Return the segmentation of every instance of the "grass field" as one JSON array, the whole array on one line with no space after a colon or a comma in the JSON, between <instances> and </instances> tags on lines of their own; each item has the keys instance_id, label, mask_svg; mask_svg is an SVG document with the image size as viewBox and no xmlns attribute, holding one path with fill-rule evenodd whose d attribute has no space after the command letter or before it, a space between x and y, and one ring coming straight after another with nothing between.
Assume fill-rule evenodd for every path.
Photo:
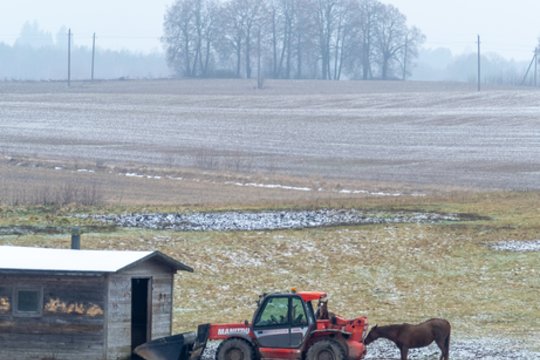
<instances>
[{"instance_id":1,"label":"grass field","mask_svg":"<svg viewBox=\"0 0 540 360\"><path fill-rule=\"evenodd\" d=\"M239 101L254 90L246 83L217 82L177 84L152 82L142 86L130 84L81 84L69 91L60 84L12 84L2 88L0 138L0 230L22 225L40 231L0 236L1 245L69 247L69 227L83 225L82 247L96 249L160 250L195 268L195 273L180 273L176 280L174 331L193 330L198 323L249 320L260 292L296 288L324 290L330 294L330 309L345 316L368 315L370 323L415 322L437 315L451 320L456 338L509 338L523 341L524 346L540 352L537 340L540 333L540 252L495 251L487 245L503 240L540 240L539 117L538 92L502 89L478 95L460 84L380 84L331 83L314 91L308 83L269 83L268 98L257 92L246 106ZM246 232L182 232L113 228L72 217L79 213L104 213L207 210L318 208L343 208L455 212L479 215L481 220L457 223L372 225L313 229ZM221 112L232 127L200 134L196 125L170 133L172 119L186 117L219 127L212 119ZM85 143L75 130L78 123L98 129ZM337 111L336 129L320 120ZM155 129L125 124L143 124L151 119L159 125ZM240 140L235 146L228 145L239 130ZM325 142L325 131L340 142ZM376 117L369 114L377 109L387 109ZM110 129L113 139L99 138ZM271 134L258 142L256 134ZM62 127L62 131L50 131L52 125ZM288 134L287 141L272 143ZM325 153L329 146L339 150ZM298 135L305 128L309 136ZM148 156L136 157L143 150Z\"/></svg>"},{"instance_id":2,"label":"grass field","mask_svg":"<svg viewBox=\"0 0 540 360\"><path fill-rule=\"evenodd\" d=\"M265 291L286 290L293 286L302 289L321 289L329 292L331 309L345 316L367 315L372 323L415 322L435 315L451 320L456 338L484 338L504 333L505 338L520 339L529 348L539 350L536 339L540 331L540 307L537 299L540 288L540 252L500 252L489 249L488 244L509 239L530 240L537 239L540 232L539 208L540 194L534 193L495 193L473 194L456 193L450 196L416 199L378 199L334 201L334 205L355 206L359 208L416 209L475 213L492 219L455 224L421 225L411 224L379 225L284 231L186 233L137 229L89 232L83 235L83 247L98 249L114 249L161 250L195 268L195 273L180 273L176 281L174 330L178 331L194 329L197 324L205 321L220 322L250 319L258 294ZM2 224L31 223L66 226L76 223L69 215L83 209L59 210L55 213L41 210L2 208ZM69 247L69 235L30 234L0 237L0 244L55 247ZM92 209L101 213L112 209Z\"/></svg>"}]
</instances>

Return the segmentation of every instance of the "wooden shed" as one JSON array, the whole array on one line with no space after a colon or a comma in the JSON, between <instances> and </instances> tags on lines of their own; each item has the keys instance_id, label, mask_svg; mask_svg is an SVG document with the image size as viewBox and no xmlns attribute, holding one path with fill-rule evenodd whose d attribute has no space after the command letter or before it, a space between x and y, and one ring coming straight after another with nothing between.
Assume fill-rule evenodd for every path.
<instances>
[{"instance_id":1,"label":"wooden shed","mask_svg":"<svg viewBox=\"0 0 540 360\"><path fill-rule=\"evenodd\" d=\"M193 272L192 268L158 251L111 251L56 249L0 246L0 359L35 360L89 360L130 359L133 347L156 338L171 335L172 327L174 274L180 270Z\"/></svg>"}]
</instances>

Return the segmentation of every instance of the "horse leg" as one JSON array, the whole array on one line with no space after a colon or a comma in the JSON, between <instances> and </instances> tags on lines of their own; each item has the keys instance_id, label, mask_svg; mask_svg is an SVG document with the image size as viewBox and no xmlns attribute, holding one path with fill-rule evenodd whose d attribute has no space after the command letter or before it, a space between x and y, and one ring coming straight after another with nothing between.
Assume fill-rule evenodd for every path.
<instances>
[{"instance_id":1,"label":"horse leg","mask_svg":"<svg viewBox=\"0 0 540 360\"><path fill-rule=\"evenodd\" d=\"M436 339L436 342L441 352L440 360L448 360L449 358L449 344L450 334L443 339L441 338Z\"/></svg>"},{"instance_id":2,"label":"horse leg","mask_svg":"<svg viewBox=\"0 0 540 360\"><path fill-rule=\"evenodd\" d=\"M407 360L408 355L408 351L409 349L405 346L400 346L401 358L401 360Z\"/></svg>"},{"instance_id":3,"label":"horse leg","mask_svg":"<svg viewBox=\"0 0 540 360\"><path fill-rule=\"evenodd\" d=\"M446 338L445 341L445 348L443 352L444 358L444 360L449 360L449 349L450 337L450 333L449 333Z\"/></svg>"}]
</instances>

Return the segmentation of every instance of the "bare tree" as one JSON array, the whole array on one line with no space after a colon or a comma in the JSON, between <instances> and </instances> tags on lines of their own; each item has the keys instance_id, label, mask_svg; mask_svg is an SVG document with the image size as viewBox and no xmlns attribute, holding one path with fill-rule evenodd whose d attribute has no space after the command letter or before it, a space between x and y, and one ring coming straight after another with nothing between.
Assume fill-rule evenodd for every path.
<instances>
[{"instance_id":1,"label":"bare tree","mask_svg":"<svg viewBox=\"0 0 540 360\"><path fill-rule=\"evenodd\" d=\"M213 44L215 40L216 30L216 19L219 9L218 3L214 0L178 0L166 11L164 26L164 36L162 40L167 47L167 59L170 65L180 70L181 75L190 77L203 76L207 76L209 71L209 67Z\"/></svg>"},{"instance_id":2,"label":"bare tree","mask_svg":"<svg viewBox=\"0 0 540 360\"><path fill-rule=\"evenodd\" d=\"M210 69L210 63L213 56L214 46L219 30L219 25L218 20L221 9L219 3L215 0L208 0L204 1L198 0L200 5L197 9L196 20L198 40L197 47L199 61L199 65L201 76L206 77L209 75Z\"/></svg>"},{"instance_id":3,"label":"bare tree","mask_svg":"<svg viewBox=\"0 0 540 360\"><path fill-rule=\"evenodd\" d=\"M230 46L235 54L235 73L236 77L241 77L242 47L244 36L244 24L245 20L243 14L240 3L237 1L235 2L229 2L225 4L221 20L221 26L223 41L220 49L223 57L226 58L227 47Z\"/></svg>"},{"instance_id":4,"label":"bare tree","mask_svg":"<svg viewBox=\"0 0 540 360\"><path fill-rule=\"evenodd\" d=\"M314 4L316 15L319 45L321 64L321 78L326 80L330 78L330 44L333 33L335 29L335 20L337 4L339 0L315 0L315 4Z\"/></svg>"},{"instance_id":5,"label":"bare tree","mask_svg":"<svg viewBox=\"0 0 540 360\"><path fill-rule=\"evenodd\" d=\"M317 39L317 21L314 10L314 4L313 0L296 0L296 20L295 33L292 37L294 42L293 46L296 59L296 73L295 77L298 79L307 77L312 78L316 77L320 72L317 68L319 52L319 43Z\"/></svg>"},{"instance_id":6,"label":"bare tree","mask_svg":"<svg viewBox=\"0 0 540 360\"><path fill-rule=\"evenodd\" d=\"M423 36L417 28L407 28L405 16L395 7L383 4L377 0L177 0L168 10L165 18L163 43L167 46L168 63L184 76L209 76L213 63L238 77L252 78L253 58L257 52L257 60L261 60L261 67L266 67L265 73L275 78L315 78L338 80L344 76L371 79L375 71L383 80L401 74L404 79L412 67L412 61L417 55L417 50L423 40Z\"/></svg>"},{"instance_id":7,"label":"bare tree","mask_svg":"<svg viewBox=\"0 0 540 360\"><path fill-rule=\"evenodd\" d=\"M192 29L192 18L193 14L192 7L193 0L177 0L166 12L164 24L164 36L162 40L167 47L167 59L169 64L178 71L184 76L191 76L192 73L191 64L192 53L191 49L193 32Z\"/></svg>"},{"instance_id":8,"label":"bare tree","mask_svg":"<svg viewBox=\"0 0 540 360\"><path fill-rule=\"evenodd\" d=\"M272 57L272 74L274 78L290 78L292 66L292 57L293 59L292 46L294 37L294 33L297 23L297 2L294 0L268 0L267 5L267 16L270 20L268 23L268 31L270 34Z\"/></svg>"},{"instance_id":9,"label":"bare tree","mask_svg":"<svg viewBox=\"0 0 540 360\"><path fill-rule=\"evenodd\" d=\"M366 80L373 77L372 70L372 61L374 54L374 45L377 32L377 25L378 19L385 7L377 0L359 0L358 18L358 44L360 45L358 51L361 59L362 79Z\"/></svg>"},{"instance_id":10,"label":"bare tree","mask_svg":"<svg viewBox=\"0 0 540 360\"><path fill-rule=\"evenodd\" d=\"M354 43L357 36L358 28L355 22L355 16L357 13L357 3L352 0L343 0L338 4L336 14L336 30L332 40L333 62L333 74L332 78L338 81L341 77L344 64L349 58L354 57L354 52L355 48Z\"/></svg>"},{"instance_id":11,"label":"bare tree","mask_svg":"<svg viewBox=\"0 0 540 360\"><path fill-rule=\"evenodd\" d=\"M376 50L379 56L380 75L382 79L388 79L394 61L398 61L398 54L403 51L405 47L408 30L406 26L406 18L398 9L391 5L384 5L384 8L380 15L377 22L376 44Z\"/></svg>"},{"instance_id":12,"label":"bare tree","mask_svg":"<svg viewBox=\"0 0 540 360\"><path fill-rule=\"evenodd\" d=\"M315 12L317 35L319 42L319 50L321 77L323 79L338 80L341 76L344 61L346 56L349 56L352 48L353 35L356 30L354 24L354 10L356 3L352 0L315 0L313 5Z\"/></svg>"},{"instance_id":13,"label":"bare tree","mask_svg":"<svg viewBox=\"0 0 540 360\"><path fill-rule=\"evenodd\" d=\"M242 2L245 7L244 10L246 11L245 32L245 54L246 76L248 79L251 78L252 72L252 66L251 61L252 49L253 45L252 43L256 37L254 34L254 30L255 26L261 22L260 13L261 6L263 3L259 0L238 0Z\"/></svg>"},{"instance_id":14,"label":"bare tree","mask_svg":"<svg viewBox=\"0 0 540 360\"><path fill-rule=\"evenodd\" d=\"M409 29L408 28L405 37L405 43L397 57L398 62L399 62L402 74L402 79L405 80L411 74L411 70L413 66L413 59L418 56L418 49L425 40L425 36L417 27L413 27Z\"/></svg>"},{"instance_id":15,"label":"bare tree","mask_svg":"<svg viewBox=\"0 0 540 360\"><path fill-rule=\"evenodd\" d=\"M237 77L242 77L242 54L244 58L245 77L251 78L252 72L252 62L251 58L256 38L255 27L258 26L261 19L260 15L261 7L263 3L259 0L231 0L225 4L225 8L223 16L224 25L222 28L225 32L225 36L229 43L234 49L236 61L236 69L235 73Z\"/></svg>"}]
</instances>

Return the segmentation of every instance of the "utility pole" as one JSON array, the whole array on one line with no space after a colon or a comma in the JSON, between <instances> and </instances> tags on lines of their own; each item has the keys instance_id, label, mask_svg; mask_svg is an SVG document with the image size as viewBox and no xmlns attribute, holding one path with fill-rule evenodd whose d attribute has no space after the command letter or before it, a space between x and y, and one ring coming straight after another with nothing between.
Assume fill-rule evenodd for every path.
<instances>
[{"instance_id":1,"label":"utility pole","mask_svg":"<svg viewBox=\"0 0 540 360\"><path fill-rule=\"evenodd\" d=\"M477 50L478 56L478 71L477 69L478 74L477 87L477 91L480 92L481 88L481 60L480 35L477 35L477 42L478 52Z\"/></svg>"},{"instance_id":2,"label":"utility pole","mask_svg":"<svg viewBox=\"0 0 540 360\"><path fill-rule=\"evenodd\" d=\"M91 81L95 80L94 79L94 74L95 56L95 46L96 36L95 31L93 34L92 53L91 70Z\"/></svg>"},{"instance_id":3,"label":"utility pole","mask_svg":"<svg viewBox=\"0 0 540 360\"><path fill-rule=\"evenodd\" d=\"M407 73L408 47L408 35L407 33L405 40L404 58L403 67L403 79L405 82L407 74Z\"/></svg>"},{"instance_id":4,"label":"utility pole","mask_svg":"<svg viewBox=\"0 0 540 360\"><path fill-rule=\"evenodd\" d=\"M527 77L531 68L533 65L537 60L537 56L538 48L535 48L535 50L533 54L533 57L528 67L522 80L521 85L523 85L526 83Z\"/></svg>"},{"instance_id":5,"label":"utility pole","mask_svg":"<svg viewBox=\"0 0 540 360\"><path fill-rule=\"evenodd\" d=\"M538 54L539 50L538 47L536 47L534 53L534 87L538 87L537 86L538 69L537 71L538 64Z\"/></svg>"},{"instance_id":6,"label":"utility pole","mask_svg":"<svg viewBox=\"0 0 540 360\"><path fill-rule=\"evenodd\" d=\"M261 31L260 26L258 30L257 49L258 57L257 76L257 89L262 89L263 85L261 69Z\"/></svg>"},{"instance_id":7,"label":"utility pole","mask_svg":"<svg viewBox=\"0 0 540 360\"><path fill-rule=\"evenodd\" d=\"M70 86L71 78L71 39L72 35L71 30L70 28L68 31L68 66L67 83L68 87Z\"/></svg>"}]
</instances>

